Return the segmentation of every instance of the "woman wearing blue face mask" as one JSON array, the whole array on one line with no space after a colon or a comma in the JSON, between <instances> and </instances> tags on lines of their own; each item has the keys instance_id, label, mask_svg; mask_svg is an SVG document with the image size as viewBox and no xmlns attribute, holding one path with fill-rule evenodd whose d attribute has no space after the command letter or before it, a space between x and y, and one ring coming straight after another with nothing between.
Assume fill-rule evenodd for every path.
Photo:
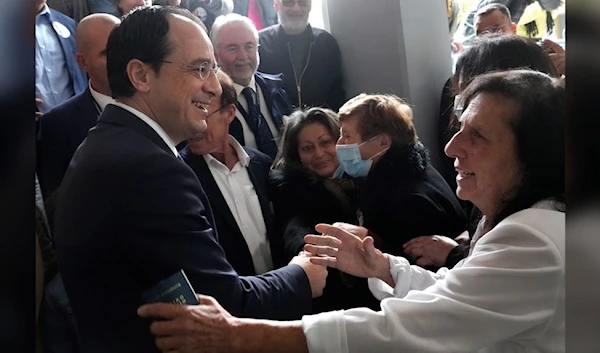
<instances>
[{"instance_id":1,"label":"woman wearing blue face mask","mask_svg":"<svg viewBox=\"0 0 600 353\"><path fill-rule=\"evenodd\" d=\"M336 156L336 142L339 138L340 126L337 114L329 109L313 108L307 110L294 112L285 122L280 143L279 152L273 164L270 175L270 180L273 190L271 198L276 219L281 227L285 255L286 259L290 259L301 251L305 244L303 236L315 233L314 225L324 222L336 222L357 223L356 208L356 190L353 180L349 178L333 179L332 176L339 166ZM319 312L365 306L377 309L379 304L369 291L366 280L345 275L336 270L330 270L323 295L313 301L313 312Z\"/></svg>"},{"instance_id":2,"label":"woman wearing blue face mask","mask_svg":"<svg viewBox=\"0 0 600 353\"><path fill-rule=\"evenodd\" d=\"M429 162L428 151L419 141L412 119L412 109L401 99L393 95L372 95L362 94L350 100L340 108L339 115L341 126L341 135L337 143L336 151L340 166L334 176L347 175L357 180L358 188L359 224L366 228L361 236L371 235L375 238L377 247L388 253L403 256L403 244L415 237L434 234L443 234L452 238L464 231L466 224L464 213L453 191ZM353 233L362 233L355 229Z\"/></svg>"}]
</instances>

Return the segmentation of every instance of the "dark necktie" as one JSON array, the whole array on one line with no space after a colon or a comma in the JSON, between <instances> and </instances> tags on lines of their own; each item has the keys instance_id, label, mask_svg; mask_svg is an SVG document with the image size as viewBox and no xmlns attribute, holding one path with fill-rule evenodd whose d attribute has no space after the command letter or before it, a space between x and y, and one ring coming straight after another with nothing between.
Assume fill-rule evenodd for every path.
<instances>
[{"instance_id":1,"label":"dark necktie","mask_svg":"<svg viewBox=\"0 0 600 353\"><path fill-rule=\"evenodd\" d=\"M248 104L248 118L247 122L254 134L258 149L269 156L274 159L277 152L277 146L270 129L263 115L261 114L259 106L257 102L255 92L249 86L241 90Z\"/></svg>"}]
</instances>

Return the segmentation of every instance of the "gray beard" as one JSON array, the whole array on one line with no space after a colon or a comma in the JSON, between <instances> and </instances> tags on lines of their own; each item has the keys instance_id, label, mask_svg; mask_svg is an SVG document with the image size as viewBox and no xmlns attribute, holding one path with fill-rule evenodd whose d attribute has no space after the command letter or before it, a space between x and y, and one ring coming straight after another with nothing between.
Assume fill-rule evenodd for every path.
<instances>
[{"instance_id":1,"label":"gray beard","mask_svg":"<svg viewBox=\"0 0 600 353\"><path fill-rule=\"evenodd\" d=\"M308 25L308 20L307 18L305 22L294 22L284 19L283 20L281 16L278 16L280 22L286 33L291 34L299 34L303 32L306 28Z\"/></svg>"}]
</instances>

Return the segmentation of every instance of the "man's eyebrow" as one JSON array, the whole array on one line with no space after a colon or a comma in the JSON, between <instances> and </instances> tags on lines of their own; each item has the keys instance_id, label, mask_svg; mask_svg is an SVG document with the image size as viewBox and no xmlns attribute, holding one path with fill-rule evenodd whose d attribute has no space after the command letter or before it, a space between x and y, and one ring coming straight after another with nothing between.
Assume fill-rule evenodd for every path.
<instances>
[{"instance_id":1,"label":"man's eyebrow","mask_svg":"<svg viewBox=\"0 0 600 353\"><path fill-rule=\"evenodd\" d=\"M100 54L101 56L105 56L107 54L107 50L105 49L101 51Z\"/></svg>"},{"instance_id":2,"label":"man's eyebrow","mask_svg":"<svg viewBox=\"0 0 600 353\"><path fill-rule=\"evenodd\" d=\"M209 58L198 58L189 63L190 64L188 65L193 67L202 65L204 63L209 63L209 64L213 63L213 60Z\"/></svg>"}]
</instances>

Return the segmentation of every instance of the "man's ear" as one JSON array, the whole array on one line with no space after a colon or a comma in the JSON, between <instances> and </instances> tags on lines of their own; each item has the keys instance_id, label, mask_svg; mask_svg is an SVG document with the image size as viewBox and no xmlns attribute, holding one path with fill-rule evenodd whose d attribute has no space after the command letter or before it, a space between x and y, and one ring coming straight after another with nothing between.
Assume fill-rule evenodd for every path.
<instances>
[{"instance_id":1,"label":"man's ear","mask_svg":"<svg viewBox=\"0 0 600 353\"><path fill-rule=\"evenodd\" d=\"M226 111L225 120L229 126L232 122L235 118L235 116L237 109L235 105L233 104L228 105L230 106L225 107Z\"/></svg>"},{"instance_id":2,"label":"man's ear","mask_svg":"<svg viewBox=\"0 0 600 353\"><path fill-rule=\"evenodd\" d=\"M76 61L80 67L84 72L88 72L88 65L84 55L82 53L78 52L77 52L75 56Z\"/></svg>"},{"instance_id":3,"label":"man's ear","mask_svg":"<svg viewBox=\"0 0 600 353\"><path fill-rule=\"evenodd\" d=\"M511 32L514 34L518 33L517 32L517 24L513 22L511 22Z\"/></svg>"},{"instance_id":4,"label":"man's ear","mask_svg":"<svg viewBox=\"0 0 600 353\"><path fill-rule=\"evenodd\" d=\"M144 92L149 92L152 86L151 81L155 74L153 70L150 67L150 66L137 59L133 59L127 64L126 71L127 75L132 85L137 91Z\"/></svg>"}]
</instances>

